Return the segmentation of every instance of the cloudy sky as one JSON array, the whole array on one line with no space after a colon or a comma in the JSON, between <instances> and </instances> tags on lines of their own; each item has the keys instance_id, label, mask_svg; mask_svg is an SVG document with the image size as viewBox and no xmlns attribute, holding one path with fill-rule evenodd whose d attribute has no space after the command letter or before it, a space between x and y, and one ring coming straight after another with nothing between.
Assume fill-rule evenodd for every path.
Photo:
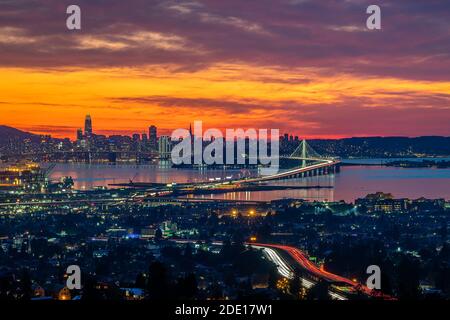
<instances>
[{"instance_id":1,"label":"cloudy sky","mask_svg":"<svg viewBox=\"0 0 450 320\"><path fill-rule=\"evenodd\" d=\"M95 132L104 134L142 132L151 124L155 124L164 132L189 125L193 120L202 120L207 127L228 128L276 128L306 137L391 136L450 135L450 2L446 0L395 0L390 1L342 0L235 0L176 1L137 0L0 0L0 123L29 131L73 138L86 113L92 114ZM80 5L82 12L82 31L69 31L66 27L66 7L71 4ZM382 31L366 30L366 7L376 3L382 8Z\"/></svg>"}]
</instances>

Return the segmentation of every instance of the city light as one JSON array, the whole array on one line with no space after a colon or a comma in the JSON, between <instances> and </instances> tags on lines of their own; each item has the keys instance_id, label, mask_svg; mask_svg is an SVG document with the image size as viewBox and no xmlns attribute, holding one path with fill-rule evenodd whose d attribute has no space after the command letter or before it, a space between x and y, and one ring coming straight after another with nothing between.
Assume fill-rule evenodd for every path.
<instances>
[{"instance_id":1,"label":"city light","mask_svg":"<svg viewBox=\"0 0 450 320\"><path fill-rule=\"evenodd\" d=\"M276 284L277 289L285 293L288 293L289 291L289 280L286 278L281 278L283 279L279 279Z\"/></svg>"},{"instance_id":2,"label":"city light","mask_svg":"<svg viewBox=\"0 0 450 320\"><path fill-rule=\"evenodd\" d=\"M157 319L224 318L307 318L309 305L315 317L345 300L376 307L331 313L333 317L374 315L386 301L450 301L450 106L450 0L392 1L388 4L370 5L365 1L130 1L82 1L69 7L60 1L0 1L0 111L0 301L54 301L108 302L120 305L134 301L148 303L145 316ZM105 308L97 307L103 318Z\"/></svg>"}]
</instances>

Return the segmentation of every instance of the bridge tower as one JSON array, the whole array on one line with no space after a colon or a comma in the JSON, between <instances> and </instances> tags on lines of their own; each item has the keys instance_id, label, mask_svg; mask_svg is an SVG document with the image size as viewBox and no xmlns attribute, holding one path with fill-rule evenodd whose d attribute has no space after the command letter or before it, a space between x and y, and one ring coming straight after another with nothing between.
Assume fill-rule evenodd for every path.
<instances>
[{"instance_id":1,"label":"bridge tower","mask_svg":"<svg viewBox=\"0 0 450 320\"><path fill-rule=\"evenodd\" d=\"M303 168L306 167L307 151L306 145L307 147L306 141L304 138L301 143L302 149L301 155L302 159L302 163L301 167Z\"/></svg>"},{"instance_id":2,"label":"bridge tower","mask_svg":"<svg viewBox=\"0 0 450 320\"><path fill-rule=\"evenodd\" d=\"M290 156L290 158L298 159L301 160L301 166L302 168L307 166L307 160L312 160L324 158L313 149L311 147L304 138L300 143L293 153Z\"/></svg>"}]
</instances>

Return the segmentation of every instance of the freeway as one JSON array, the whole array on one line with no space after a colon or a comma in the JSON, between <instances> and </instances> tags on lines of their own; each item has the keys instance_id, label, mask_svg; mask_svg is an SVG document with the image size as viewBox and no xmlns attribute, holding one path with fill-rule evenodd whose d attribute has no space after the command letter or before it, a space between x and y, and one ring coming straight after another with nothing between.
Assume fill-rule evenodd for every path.
<instances>
[{"instance_id":1,"label":"freeway","mask_svg":"<svg viewBox=\"0 0 450 320\"><path fill-rule=\"evenodd\" d=\"M294 275L294 268L290 267L281 256L276 252L279 250L283 251L290 255L293 259L300 267L316 277L336 285L332 287L329 291L331 297L338 300L347 300L347 296L348 292L339 292L341 291L338 287L343 284L353 289L354 292L360 292L368 296L379 298L386 300L396 300L392 297L375 291L362 284L341 276L325 271L317 266L308 259L307 255L297 248L285 245L271 244L251 242L247 242L246 245L256 248L261 248L271 261L273 261L277 266L278 272L283 276L289 279L293 279ZM304 287L309 288L313 286L315 282L304 278L300 278ZM197 240L177 239L173 239L174 242L179 243L190 243L197 242ZM213 245L222 245L222 241L214 241Z\"/></svg>"},{"instance_id":2,"label":"freeway","mask_svg":"<svg viewBox=\"0 0 450 320\"><path fill-rule=\"evenodd\" d=\"M338 282L347 284L352 286L356 285L354 281L334 274L326 271L318 267L308 259L306 255L300 250L294 247L284 245L270 244L261 244L255 243L254 246L258 246L265 247L274 248L282 250L286 252L304 269L308 271L314 275L330 282ZM366 287L368 291L364 290L368 294L371 290Z\"/></svg>"},{"instance_id":3,"label":"freeway","mask_svg":"<svg viewBox=\"0 0 450 320\"><path fill-rule=\"evenodd\" d=\"M278 252L273 249L269 247L262 247L259 245L252 245L252 247L258 248L262 248L267 257L274 263L277 267L278 272L284 277L290 279L294 279L294 272L291 267L290 268L281 256L280 256ZM300 277L301 285L308 289L314 286L317 283L313 281L304 277ZM339 300L347 300L344 294L339 293L334 290L330 289L328 292L330 296L334 299Z\"/></svg>"},{"instance_id":4,"label":"freeway","mask_svg":"<svg viewBox=\"0 0 450 320\"><path fill-rule=\"evenodd\" d=\"M361 292L369 296L381 298L387 300L392 300L393 297L386 295L380 293L373 290L362 284L341 276L328 272L317 266L309 260L305 253L303 253L300 249L290 246L273 244L251 243L252 246L256 247L276 249L281 250L289 254L301 268L309 272L319 278L327 281L333 283L341 284L345 284L353 288L357 292Z\"/></svg>"}]
</instances>

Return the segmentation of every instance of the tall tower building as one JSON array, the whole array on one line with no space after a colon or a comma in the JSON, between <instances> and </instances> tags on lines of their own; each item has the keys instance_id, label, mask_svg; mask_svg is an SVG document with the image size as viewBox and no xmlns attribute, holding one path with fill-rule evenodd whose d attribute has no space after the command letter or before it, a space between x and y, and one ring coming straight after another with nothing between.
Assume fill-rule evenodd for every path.
<instances>
[{"instance_id":1,"label":"tall tower building","mask_svg":"<svg viewBox=\"0 0 450 320\"><path fill-rule=\"evenodd\" d=\"M156 148L158 144L157 129L157 127L153 125L152 124L149 128L149 143L152 148Z\"/></svg>"},{"instance_id":2,"label":"tall tower building","mask_svg":"<svg viewBox=\"0 0 450 320\"><path fill-rule=\"evenodd\" d=\"M136 133L132 135L132 140L135 142L139 142L141 137L141 135L137 133Z\"/></svg>"},{"instance_id":3,"label":"tall tower building","mask_svg":"<svg viewBox=\"0 0 450 320\"><path fill-rule=\"evenodd\" d=\"M90 115L87 115L85 119L85 135L87 139L92 137L93 130L92 127L92 120Z\"/></svg>"},{"instance_id":4,"label":"tall tower building","mask_svg":"<svg viewBox=\"0 0 450 320\"><path fill-rule=\"evenodd\" d=\"M81 128L80 127L77 131L77 141L79 141L83 140L83 132Z\"/></svg>"},{"instance_id":5,"label":"tall tower building","mask_svg":"<svg viewBox=\"0 0 450 320\"><path fill-rule=\"evenodd\" d=\"M159 147L159 155L161 159L165 159L166 160L171 158L171 140L170 136L167 136L166 135L159 137L158 145Z\"/></svg>"}]
</instances>

